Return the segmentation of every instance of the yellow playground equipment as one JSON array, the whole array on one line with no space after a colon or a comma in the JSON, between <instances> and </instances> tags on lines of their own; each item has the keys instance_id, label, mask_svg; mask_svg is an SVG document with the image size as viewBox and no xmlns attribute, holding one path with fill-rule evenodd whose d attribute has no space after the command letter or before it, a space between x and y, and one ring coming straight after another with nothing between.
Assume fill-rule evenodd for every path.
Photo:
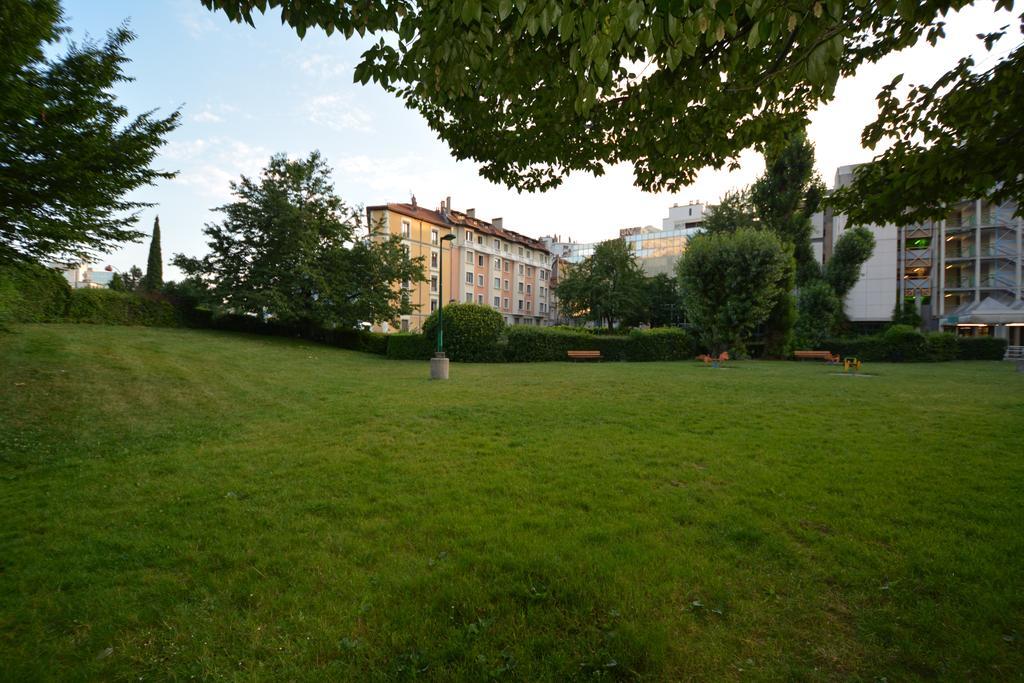
<instances>
[{"instance_id":1,"label":"yellow playground equipment","mask_svg":"<svg viewBox=\"0 0 1024 683\"><path fill-rule=\"evenodd\" d=\"M848 357L843 360L843 372L846 373L851 371L858 372L861 368L862 363L859 358L853 357Z\"/></svg>"}]
</instances>

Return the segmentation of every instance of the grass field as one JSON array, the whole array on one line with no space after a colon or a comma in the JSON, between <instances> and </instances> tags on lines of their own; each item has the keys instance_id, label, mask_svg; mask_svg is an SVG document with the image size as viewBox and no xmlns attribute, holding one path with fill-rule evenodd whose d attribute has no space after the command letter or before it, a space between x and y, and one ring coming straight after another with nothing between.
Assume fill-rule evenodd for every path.
<instances>
[{"instance_id":1,"label":"grass field","mask_svg":"<svg viewBox=\"0 0 1024 683\"><path fill-rule=\"evenodd\" d=\"M847 377L817 363L736 363L717 371L694 363L453 365L449 383L430 383L425 362L400 362L299 342L196 331L53 325L20 327L0 337L0 674L5 680L289 680L842 679L1007 679L1024 671L1024 376L1001 362L868 366L871 377Z\"/></svg>"}]
</instances>

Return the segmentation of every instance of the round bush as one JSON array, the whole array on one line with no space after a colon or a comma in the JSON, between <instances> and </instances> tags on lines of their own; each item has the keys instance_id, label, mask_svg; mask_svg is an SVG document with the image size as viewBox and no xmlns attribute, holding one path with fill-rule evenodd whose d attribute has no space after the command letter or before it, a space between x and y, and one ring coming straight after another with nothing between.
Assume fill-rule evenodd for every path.
<instances>
[{"instance_id":1,"label":"round bush","mask_svg":"<svg viewBox=\"0 0 1024 683\"><path fill-rule=\"evenodd\" d=\"M913 327L906 325L892 325L881 336L887 351L888 359L894 361L924 361L929 359L928 344L923 334Z\"/></svg>"},{"instance_id":2,"label":"round bush","mask_svg":"<svg viewBox=\"0 0 1024 683\"><path fill-rule=\"evenodd\" d=\"M498 341L505 327L503 318L499 312L489 307L472 304L453 303L443 306L444 330L444 349L449 358L456 361L473 362L491 362L501 360L498 348ZM435 344L438 324L438 312L434 311L426 321L423 329L425 337Z\"/></svg>"}]
</instances>

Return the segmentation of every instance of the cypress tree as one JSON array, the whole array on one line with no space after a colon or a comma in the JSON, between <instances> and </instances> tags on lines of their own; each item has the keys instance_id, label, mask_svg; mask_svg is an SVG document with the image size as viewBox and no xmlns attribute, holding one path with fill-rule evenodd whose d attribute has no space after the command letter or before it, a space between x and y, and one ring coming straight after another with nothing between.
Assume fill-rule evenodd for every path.
<instances>
[{"instance_id":1,"label":"cypress tree","mask_svg":"<svg viewBox=\"0 0 1024 683\"><path fill-rule=\"evenodd\" d=\"M160 230L159 217L157 216L154 222L147 264L147 270L143 282L143 289L147 291L155 291L161 288L163 283L162 274L162 255L160 241Z\"/></svg>"}]
</instances>

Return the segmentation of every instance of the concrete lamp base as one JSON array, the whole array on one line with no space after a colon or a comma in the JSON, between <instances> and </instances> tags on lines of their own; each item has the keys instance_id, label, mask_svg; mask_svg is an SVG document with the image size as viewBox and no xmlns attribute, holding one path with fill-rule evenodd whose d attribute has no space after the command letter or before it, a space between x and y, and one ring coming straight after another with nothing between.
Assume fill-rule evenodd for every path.
<instances>
[{"instance_id":1,"label":"concrete lamp base","mask_svg":"<svg viewBox=\"0 0 1024 683\"><path fill-rule=\"evenodd\" d=\"M444 352L437 352L430 360L430 378L433 380L447 380L449 377L449 359L445 357Z\"/></svg>"}]
</instances>

